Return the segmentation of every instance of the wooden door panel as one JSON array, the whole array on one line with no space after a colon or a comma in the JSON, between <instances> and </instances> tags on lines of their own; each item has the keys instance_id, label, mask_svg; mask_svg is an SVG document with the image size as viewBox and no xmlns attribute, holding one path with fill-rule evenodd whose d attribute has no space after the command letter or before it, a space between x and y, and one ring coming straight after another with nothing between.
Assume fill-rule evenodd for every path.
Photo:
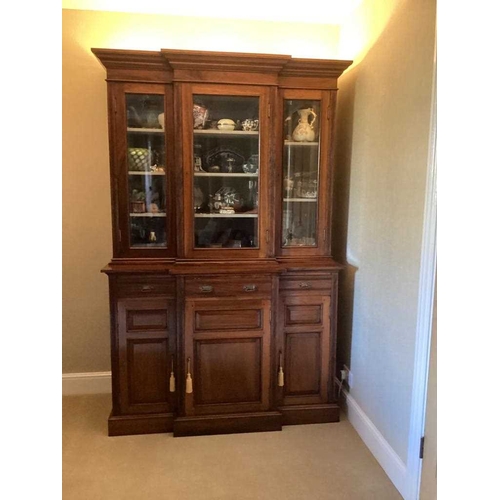
<instances>
[{"instance_id":1,"label":"wooden door panel","mask_svg":"<svg viewBox=\"0 0 500 500\"><path fill-rule=\"evenodd\" d=\"M185 356L191 360L191 372L193 383L193 392L185 395L185 412L187 416L263 411L270 408L270 300L237 300L221 299L216 302L210 299L194 299L186 301L185 324Z\"/></svg>"},{"instance_id":2,"label":"wooden door panel","mask_svg":"<svg viewBox=\"0 0 500 500\"><path fill-rule=\"evenodd\" d=\"M285 326L302 325L321 325L323 318L323 310L322 312L323 305L321 304L302 305L296 304L285 305Z\"/></svg>"},{"instance_id":3,"label":"wooden door panel","mask_svg":"<svg viewBox=\"0 0 500 500\"><path fill-rule=\"evenodd\" d=\"M262 329L262 310L259 308L251 308L247 309L239 308L231 310L208 310L195 312L195 332L210 331L239 330Z\"/></svg>"},{"instance_id":4,"label":"wooden door panel","mask_svg":"<svg viewBox=\"0 0 500 500\"><path fill-rule=\"evenodd\" d=\"M286 335L286 344L285 355L286 362L285 371L285 396L292 396L315 395L320 394L321 386L321 332L314 332L312 333L290 333Z\"/></svg>"},{"instance_id":5,"label":"wooden door panel","mask_svg":"<svg viewBox=\"0 0 500 500\"><path fill-rule=\"evenodd\" d=\"M168 382L173 359L172 355L175 351L175 302L171 299L157 297L146 299L122 299L118 301L118 359L119 371L118 382L120 398L120 414L159 413L171 412L173 407L173 394L169 392Z\"/></svg>"},{"instance_id":6,"label":"wooden door panel","mask_svg":"<svg viewBox=\"0 0 500 500\"><path fill-rule=\"evenodd\" d=\"M262 339L258 338L245 339L205 340L195 341L195 370L194 393L196 405L231 403L259 403L261 396Z\"/></svg>"},{"instance_id":7,"label":"wooden door panel","mask_svg":"<svg viewBox=\"0 0 500 500\"><path fill-rule=\"evenodd\" d=\"M168 357L169 359L168 338L162 339L128 339L127 343L128 401L129 405L161 403L168 399Z\"/></svg>"},{"instance_id":8,"label":"wooden door panel","mask_svg":"<svg viewBox=\"0 0 500 500\"><path fill-rule=\"evenodd\" d=\"M167 310L127 310L127 332L140 332L160 330L167 330L167 321L168 317Z\"/></svg>"},{"instance_id":9,"label":"wooden door panel","mask_svg":"<svg viewBox=\"0 0 500 500\"><path fill-rule=\"evenodd\" d=\"M278 323L278 334L283 354L284 386L282 392L282 405L296 405L324 403L328 401L328 385L329 381L331 349L330 344L330 310L331 300L330 295L312 295L308 292L288 294L285 292L280 299L280 309Z\"/></svg>"}]
</instances>

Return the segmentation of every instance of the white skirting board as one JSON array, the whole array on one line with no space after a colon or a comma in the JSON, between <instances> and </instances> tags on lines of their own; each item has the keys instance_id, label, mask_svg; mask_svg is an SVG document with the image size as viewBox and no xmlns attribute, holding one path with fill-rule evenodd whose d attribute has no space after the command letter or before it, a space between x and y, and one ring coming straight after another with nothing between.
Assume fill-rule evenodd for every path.
<instances>
[{"instance_id":1,"label":"white skirting board","mask_svg":"<svg viewBox=\"0 0 500 500\"><path fill-rule=\"evenodd\" d=\"M349 421L355 429L390 479L402 496L406 499L406 491L407 469L405 464L394 450L385 439L377 428L364 412L352 396L347 391L343 390L343 394L345 398L345 410Z\"/></svg>"},{"instance_id":2,"label":"white skirting board","mask_svg":"<svg viewBox=\"0 0 500 500\"><path fill-rule=\"evenodd\" d=\"M111 393L111 372L92 372L88 373L71 373L62 375L62 395L65 396L75 395Z\"/></svg>"}]
</instances>

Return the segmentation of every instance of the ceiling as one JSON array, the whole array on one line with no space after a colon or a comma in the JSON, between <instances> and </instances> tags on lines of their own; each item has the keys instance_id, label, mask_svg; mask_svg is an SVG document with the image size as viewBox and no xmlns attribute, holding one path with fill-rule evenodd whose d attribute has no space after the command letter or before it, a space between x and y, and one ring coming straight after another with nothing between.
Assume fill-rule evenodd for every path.
<instances>
[{"instance_id":1,"label":"ceiling","mask_svg":"<svg viewBox=\"0 0 500 500\"><path fill-rule=\"evenodd\" d=\"M362 0L313 0L276 2L271 0L193 0L188 1L176 0L63 0L62 5L63 9L93 10L181 16L232 19L237 19L282 22L299 22L317 24L338 25L360 4Z\"/></svg>"}]
</instances>

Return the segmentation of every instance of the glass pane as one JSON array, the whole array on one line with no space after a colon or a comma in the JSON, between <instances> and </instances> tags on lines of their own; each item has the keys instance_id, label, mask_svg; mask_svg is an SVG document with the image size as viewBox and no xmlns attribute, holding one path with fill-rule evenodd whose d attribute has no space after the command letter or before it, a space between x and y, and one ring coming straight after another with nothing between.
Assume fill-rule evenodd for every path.
<instances>
[{"instance_id":1,"label":"glass pane","mask_svg":"<svg viewBox=\"0 0 500 500\"><path fill-rule=\"evenodd\" d=\"M284 117L285 137L283 155L283 200L282 247L317 246L317 219L319 172L319 143L321 116L320 101L308 100L285 100Z\"/></svg>"},{"instance_id":2,"label":"glass pane","mask_svg":"<svg viewBox=\"0 0 500 500\"><path fill-rule=\"evenodd\" d=\"M193 101L194 152L193 173L194 242L195 248L255 248L259 247L258 236L259 161L259 97L195 95Z\"/></svg>"},{"instance_id":3,"label":"glass pane","mask_svg":"<svg viewBox=\"0 0 500 500\"><path fill-rule=\"evenodd\" d=\"M167 247L166 186L166 167L164 121L164 95L126 94L127 118L127 156L128 178L129 230L131 247Z\"/></svg>"}]
</instances>

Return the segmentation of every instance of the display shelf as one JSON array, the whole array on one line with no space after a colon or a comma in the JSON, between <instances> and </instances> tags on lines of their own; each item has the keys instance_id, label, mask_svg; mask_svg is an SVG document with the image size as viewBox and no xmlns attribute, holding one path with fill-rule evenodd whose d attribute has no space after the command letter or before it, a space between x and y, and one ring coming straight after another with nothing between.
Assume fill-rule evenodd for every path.
<instances>
[{"instance_id":1,"label":"display shelf","mask_svg":"<svg viewBox=\"0 0 500 500\"><path fill-rule=\"evenodd\" d=\"M237 213L229 214L223 213L197 213L196 215L195 213L195 218L257 218L259 214L255 213Z\"/></svg>"},{"instance_id":2,"label":"display shelf","mask_svg":"<svg viewBox=\"0 0 500 500\"><path fill-rule=\"evenodd\" d=\"M141 244L136 244L132 245L132 247L137 248L164 248L166 247L166 243L139 243Z\"/></svg>"},{"instance_id":3,"label":"display shelf","mask_svg":"<svg viewBox=\"0 0 500 500\"><path fill-rule=\"evenodd\" d=\"M253 136L258 137L259 133L258 131L248 131L232 130L234 131L222 130L210 129L204 130L194 129L193 131L195 135L212 135L235 136Z\"/></svg>"},{"instance_id":4,"label":"display shelf","mask_svg":"<svg viewBox=\"0 0 500 500\"><path fill-rule=\"evenodd\" d=\"M158 212L152 213L154 212L145 212L143 213L130 213L130 217L166 217L166 213L164 212Z\"/></svg>"},{"instance_id":5,"label":"display shelf","mask_svg":"<svg viewBox=\"0 0 500 500\"><path fill-rule=\"evenodd\" d=\"M164 129L148 128L137 128L127 127L127 132L132 133L156 134L163 134L165 133Z\"/></svg>"},{"instance_id":6,"label":"display shelf","mask_svg":"<svg viewBox=\"0 0 500 500\"><path fill-rule=\"evenodd\" d=\"M248 178L256 178L260 175L257 173L211 173L201 172L197 172L193 174L196 177L225 177Z\"/></svg>"},{"instance_id":7,"label":"display shelf","mask_svg":"<svg viewBox=\"0 0 500 500\"><path fill-rule=\"evenodd\" d=\"M157 171L153 172L137 171L128 171L129 176L130 175L149 176L165 176L165 172Z\"/></svg>"},{"instance_id":8,"label":"display shelf","mask_svg":"<svg viewBox=\"0 0 500 500\"><path fill-rule=\"evenodd\" d=\"M317 198L283 198L283 201L286 202L305 202L314 203L318 201Z\"/></svg>"},{"instance_id":9,"label":"display shelf","mask_svg":"<svg viewBox=\"0 0 500 500\"><path fill-rule=\"evenodd\" d=\"M319 142L301 142L285 140L284 142L285 146L298 146L296 147L305 146L318 146L319 144Z\"/></svg>"}]
</instances>

